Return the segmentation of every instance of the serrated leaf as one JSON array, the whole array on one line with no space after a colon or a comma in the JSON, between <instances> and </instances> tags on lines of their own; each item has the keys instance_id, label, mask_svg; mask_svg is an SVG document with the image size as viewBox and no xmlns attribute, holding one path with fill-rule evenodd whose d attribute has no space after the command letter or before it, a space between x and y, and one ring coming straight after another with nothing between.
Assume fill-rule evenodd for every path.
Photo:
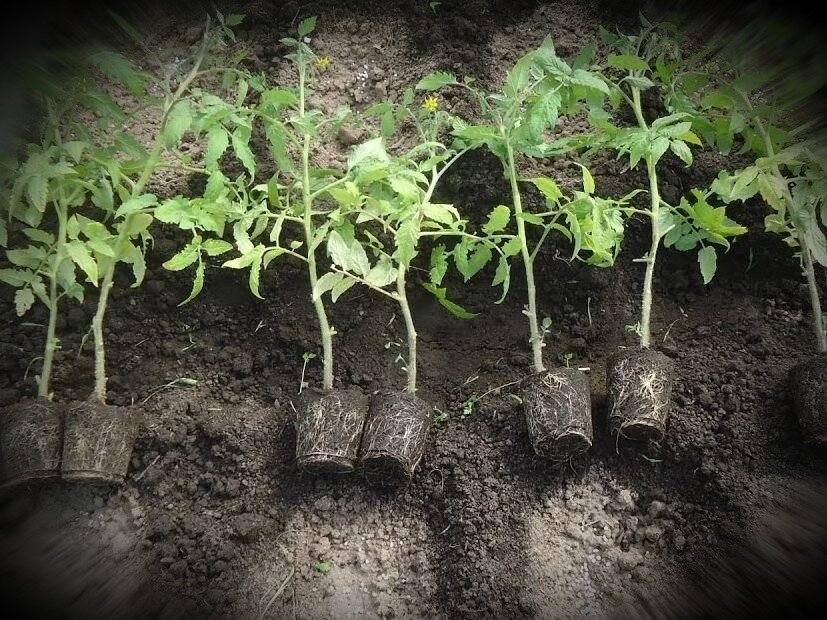
<instances>
[{"instance_id":1,"label":"serrated leaf","mask_svg":"<svg viewBox=\"0 0 827 620\"><path fill-rule=\"evenodd\" d=\"M301 38L305 37L315 30L317 20L317 16L312 16L300 21L297 32L299 37Z\"/></svg>"},{"instance_id":2,"label":"serrated leaf","mask_svg":"<svg viewBox=\"0 0 827 620\"><path fill-rule=\"evenodd\" d=\"M417 254L416 248L418 244L420 230L418 224L412 220L406 220L400 226L397 231L395 242L396 249L393 256L405 267L409 266L411 261Z\"/></svg>"},{"instance_id":3,"label":"serrated leaf","mask_svg":"<svg viewBox=\"0 0 827 620\"><path fill-rule=\"evenodd\" d=\"M200 259L200 238L189 243L180 251L161 265L166 269L172 271L179 271L188 267Z\"/></svg>"},{"instance_id":4,"label":"serrated leaf","mask_svg":"<svg viewBox=\"0 0 827 620\"><path fill-rule=\"evenodd\" d=\"M502 285L503 291L500 299L495 303L502 303L506 297L510 286L510 266L506 256L500 256L497 268L492 282L492 286Z\"/></svg>"},{"instance_id":5,"label":"serrated leaf","mask_svg":"<svg viewBox=\"0 0 827 620\"><path fill-rule=\"evenodd\" d=\"M23 316L32 306L35 300L33 292L28 288L24 288L16 291L14 300L16 312L18 316Z\"/></svg>"},{"instance_id":6,"label":"serrated leaf","mask_svg":"<svg viewBox=\"0 0 827 620\"><path fill-rule=\"evenodd\" d=\"M255 177L255 173L256 167L255 158L252 151L249 146L249 141L251 133L249 128L242 126L237 126L232 134L232 144L235 156L239 159L246 169L252 179Z\"/></svg>"},{"instance_id":7,"label":"serrated leaf","mask_svg":"<svg viewBox=\"0 0 827 620\"><path fill-rule=\"evenodd\" d=\"M505 229L508 224L511 214L509 207L503 205L499 205L491 211L488 217L488 220L482 228L485 233L489 235L499 232Z\"/></svg>"},{"instance_id":8,"label":"serrated leaf","mask_svg":"<svg viewBox=\"0 0 827 620\"><path fill-rule=\"evenodd\" d=\"M448 85L458 84L457 78L453 74L446 72L435 72L424 77L419 81L415 87L416 90L424 90L429 91L438 90Z\"/></svg>"},{"instance_id":9,"label":"serrated leaf","mask_svg":"<svg viewBox=\"0 0 827 620\"><path fill-rule=\"evenodd\" d=\"M265 249L264 245L259 245L254 252L251 253L253 258L250 264L249 283L250 289L254 296L262 300L263 298L260 293L260 276L262 265L262 260Z\"/></svg>"},{"instance_id":10,"label":"serrated leaf","mask_svg":"<svg viewBox=\"0 0 827 620\"><path fill-rule=\"evenodd\" d=\"M108 50L104 50L90 55L90 61L108 76L124 85L134 96L138 97L143 94L143 88L145 77L137 71L134 65L124 56L116 52Z\"/></svg>"},{"instance_id":11,"label":"serrated leaf","mask_svg":"<svg viewBox=\"0 0 827 620\"><path fill-rule=\"evenodd\" d=\"M649 65L644 59L638 56L627 54L613 55L608 56L608 64L615 68L626 71L645 71L649 70Z\"/></svg>"},{"instance_id":12,"label":"serrated leaf","mask_svg":"<svg viewBox=\"0 0 827 620\"><path fill-rule=\"evenodd\" d=\"M670 144L670 150L682 160L687 166L691 166L693 160L693 156L691 150L686 143L680 140L673 140Z\"/></svg>"},{"instance_id":13,"label":"serrated leaf","mask_svg":"<svg viewBox=\"0 0 827 620\"><path fill-rule=\"evenodd\" d=\"M68 141L63 143L62 147L76 163L80 160L84 151L88 145L85 141Z\"/></svg>"},{"instance_id":14,"label":"serrated leaf","mask_svg":"<svg viewBox=\"0 0 827 620\"><path fill-rule=\"evenodd\" d=\"M556 203L563 195L555 181L549 178L543 177L535 177L527 179L527 180L534 184L537 188L544 196L548 202Z\"/></svg>"},{"instance_id":15,"label":"serrated leaf","mask_svg":"<svg viewBox=\"0 0 827 620\"><path fill-rule=\"evenodd\" d=\"M317 280L312 292L312 301L314 302L321 298L324 293L330 291L344 276L339 273L329 272L324 274Z\"/></svg>"},{"instance_id":16,"label":"serrated leaf","mask_svg":"<svg viewBox=\"0 0 827 620\"><path fill-rule=\"evenodd\" d=\"M527 223L542 226L544 223L542 218L536 214L529 212L524 211L519 213L515 213L515 217L522 220Z\"/></svg>"},{"instance_id":17,"label":"serrated leaf","mask_svg":"<svg viewBox=\"0 0 827 620\"><path fill-rule=\"evenodd\" d=\"M187 98L179 101L173 106L168 115L162 131L165 146L169 149L173 149L177 146L183 136L192 124L193 119L191 103Z\"/></svg>"},{"instance_id":18,"label":"serrated leaf","mask_svg":"<svg viewBox=\"0 0 827 620\"><path fill-rule=\"evenodd\" d=\"M379 137L367 141L355 147L351 154L349 155L347 163L348 171L358 166L363 162L373 160L384 162L391 161L385 149L383 138Z\"/></svg>"},{"instance_id":19,"label":"serrated leaf","mask_svg":"<svg viewBox=\"0 0 827 620\"><path fill-rule=\"evenodd\" d=\"M157 205L157 199L155 195L151 194L145 194L125 201L115 212L116 217L123 217L150 207Z\"/></svg>"},{"instance_id":20,"label":"serrated leaf","mask_svg":"<svg viewBox=\"0 0 827 620\"><path fill-rule=\"evenodd\" d=\"M34 228L24 228L23 233L30 239L34 241L48 245L53 244L55 240L54 235L46 231Z\"/></svg>"},{"instance_id":21,"label":"serrated leaf","mask_svg":"<svg viewBox=\"0 0 827 620\"><path fill-rule=\"evenodd\" d=\"M202 260L200 260L200 254L197 255L198 260L198 264L190 293L186 299L178 304L178 306L183 306L191 301L200 293L203 288L205 272L205 266Z\"/></svg>"},{"instance_id":22,"label":"serrated leaf","mask_svg":"<svg viewBox=\"0 0 827 620\"><path fill-rule=\"evenodd\" d=\"M229 146L229 135L226 129L218 123L208 130L207 135L207 148L205 154L205 165L209 168L216 166L219 160Z\"/></svg>"},{"instance_id":23,"label":"serrated leaf","mask_svg":"<svg viewBox=\"0 0 827 620\"><path fill-rule=\"evenodd\" d=\"M591 173L586 166L579 164L582 174L582 180L584 192L590 196L594 194L595 190L595 182L593 177Z\"/></svg>"},{"instance_id":24,"label":"serrated leaf","mask_svg":"<svg viewBox=\"0 0 827 620\"><path fill-rule=\"evenodd\" d=\"M398 269L392 264L390 260L383 258L368 272L364 279L366 283L381 288L390 284L396 280L398 273Z\"/></svg>"},{"instance_id":25,"label":"serrated leaf","mask_svg":"<svg viewBox=\"0 0 827 620\"><path fill-rule=\"evenodd\" d=\"M114 207L114 194L110 180L105 178L100 180L96 187L92 192L92 197L91 197L93 204L104 211L109 213Z\"/></svg>"},{"instance_id":26,"label":"serrated leaf","mask_svg":"<svg viewBox=\"0 0 827 620\"><path fill-rule=\"evenodd\" d=\"M209 239L202 242L201 247L208 255L212 257L221 255L229 251L233 248L232 244L226 241L218 239Z\"/></svg>"},{"instance_id":27,"label":"serrated leaf","mask_svg":"<svg viewBox=\"0 0 827 620\"><path fill-rule=\"evenodd\" d=\"M596 90L606 95L610 95L610 90L608 86L598 75L582 69L578 69L573 71L569 78L570 82Z\"/></svg>"},{"instance_id":28,"label":"serrated leaf","mask_svg":"<svg viewBox=\"0 0 827 620\"><path fill-rule=\"evenodd\" d=\"M423 213L428 218L435 221L446 224L452 224L460 218L456 210L452 205L444 204L424 203L422 206Z\"/></svg>"},{"instance_id":29,"label":"serrated leaf","mask_svg":"<svg viewBox=\"0 0 827 620\"><path fill-rule=\"evenodd\" d=\"M331 290L331 300L335 303L341 295L357 283L353 278L345 277L340 281L335 284Z\"/></svg>"},{"instance_id":30,"label":"serrated leaf","mask_svg":"<svg viewBox=\"0 0 827 620\"><path fill-rule=\"evenodd\" d=\"M631 87L642 91L646 90L655 86L654 82L650 79L645 77L639 76L627 76L622 80L626 83Z\"/></svg>"},{"instance_id":31,"label":"serrated leaf","mask_svg":"<svg viewBox=\"0 0 827 620\"><path fill-rule=\"evenodd\" d=\"M34 175L29 181L26 187L26 193L32 206L33 206L41 213L45 211L48 199L48 179L42 175Z\"/></svg>"},{"instance_id":32,"label":"serrated leaf","mask_svg":"<svg viewBox=\"0 0 827 620\"><path fill-rule=\"evenodd\" d=\"M73 240L66 245L66 249L69 256L76 265L85 273L92 284L97 285L99 276L97 263L92 256L84 243L78 240Z\"/></svg>"},{"instance_id":33,"label":"serrated leaf","mask_svg":"<svg viewBox=\"0 0 827 620\"><path fill-rule=\"evenodd\" d=\"M477 316L477 314L469 312L459 305L447 299L447 289L438 287L430 283L423 283L423 287L434 295L442 306L446 308L450 313L459 318L467 320L471 319Z\"/></svg>"},{"instance_id":34,"label":"serrated leaf","mask_svg":"<svg viewBox=\"0 0 827 620\"><path fill-rule=\"evenodd\" d=\"M701 249L698 253L698 260L702 277L705 284L708 284L713 278L715 274L717 266L717 255L714 247L709 245Z\"/></svg>"},{"instance_id":35,"label":"serrated leaf","mask_svg":"<svg viewBox=\"0 0 827 620\"><path fill-rule=\"evenodd\" d=\"M446 256L446 247L442 244L438 244L432 249L430 261L431 268L429 274L431 282L436 285L440 285L448 269L448 264Z\"/></svg>"},{"instance_id":36,"label":"serrated leaf","mask_svg":"<svg viewBox=\"0 0 827 620\"><path fill-rule=\"evenodd\" d=\"M30 281L31 277L30 273L25 271L12 269L0 269L0 282L3 282L15 288L22 286Z\"/></svg>"},{"instance_id":37,"label":"serrated leaf","mask_svg":"<svg viewBox=\"0 0 827 620\"><path fill-rule=\"evenodd\" d=\"M501 250L506 257L510 257L519 254L522 250L522 240L518 237L515 236L509 240L506 244L502 246Z\"/></svg>"}]
</instances>

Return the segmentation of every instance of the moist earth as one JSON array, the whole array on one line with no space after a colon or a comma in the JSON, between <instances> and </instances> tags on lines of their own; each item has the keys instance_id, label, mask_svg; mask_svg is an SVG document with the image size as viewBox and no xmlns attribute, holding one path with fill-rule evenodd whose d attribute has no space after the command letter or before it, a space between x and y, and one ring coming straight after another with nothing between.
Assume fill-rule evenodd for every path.
<instances>
[{"instance_id":1,"label":"moist earth","mask_svg":"<svg viewBox=\"0 0 827 620\"><path fill-rule=\"evenodd\" d=\"M676 593L716 579L732 549L763 549L768 522L811 526L791 556L804 584L825 565L824 520L786 508L799 506L797 488L824 489L825 454L803 444L788 384L789 369L815 354L805 286L790 248L763 230L764 213L757 203L732 213L751 230L720 258L716 280L704 288L694 255L664 251L656 269L653 335L657 348L676 362L667 433L658 445L614 440L607 426L606 359L620 347L632 346L641 285L648 232L643 223L632 226L615 269L603 270L566 262L567 245L548 244L536 261L540 314L552 318L545 365L585 368L592 387L594 444L584 461L553 464L533 453L517 386L532 369L522 308L526 287L515 274L509 297L499 306L484 272L468 285L445 279L456 301L480 316L468 322L451 317L415 282L408 293L419 336L419 386L436 416L412 482L395 489L374 488L357 476L309 476L295 462L294 409L298 404L305 352L319 353L315 318L302 266L285 262L261 274L262 302L248 293L246 277L210 264L203 295L183 307L190 283L160 267L186 240L173 230L157 227L144 287L131 290L123 273L107 316L110 404L138 406L145 414L124 485L94 488L55 482L3 494L0 515L3 582L9 603L70 617L374 618L637 617L692 609ZM235 9L250 15L238 35L256 67L277 80L292 79L277 39L293 32L296 17L320 16L313 44L332 64L314 99L332 109L344 102L360 108L400 92L413 80L436 69L477 76L482 87L499 85L508 67L551 32L559 55L569 57L597 36L598 26L636 28L637 12L627 4L562 2L444 2L432 12L426 3L249 3ZM403 388L404 327L392 303L355 288L331 307L337 387L356 386L368 394ZM36 393L29 366L42 349L42 309L19 324L8 289L1 289L0 407ZM54 389L58 402L84 399L91 389L92 351L81 345L96 303L92 295L60 318ZM440 195L478 223L492 205L508 203L509 189L496 159L474 152L452 170ZM668 155L663 160L666 199L713 179L722 164L720 157L701 153L690 173ZM645 183L644 173L598 158L593 167L599 191L618 196ZM150 22L170 49L198 42L201 17L193 12ZM574 187L581 172L571 161L539 164L565 187ZM152 182L159 197L188 189L188 179L161 177ZM344 160L347 145L363 137L356 128L324 155ZM754 566L770 583L778 583L779 564L767 561ZM471 114L474 106L458 96L445 96L445 108ZM303 379L318 386L322 368L311 362ZM540 197L527 193L527 208L541 207ZM563 132L583 129L576 119Z\"/></svg>"}]
</instances>

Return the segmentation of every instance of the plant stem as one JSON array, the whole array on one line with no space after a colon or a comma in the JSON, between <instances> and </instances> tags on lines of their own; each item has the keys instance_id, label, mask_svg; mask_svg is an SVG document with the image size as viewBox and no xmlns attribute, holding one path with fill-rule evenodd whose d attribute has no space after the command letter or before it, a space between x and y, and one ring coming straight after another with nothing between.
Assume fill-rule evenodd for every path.
<instances>
[{"instance_id":1,"label":"plant stem","mask_svg":"<svg viewBox=\"0 0 827 620\"><path fill-rule=\"evenodd\" d=\"M92 327L95 355L95 384L91 398L101 404L106 403L106 386L107 382L103 328L109 295L113 284L114 273L124 244L130 236L129 232L134 213L125 217L117 237L114 250L115 256L110 261L102 278L96 312L92 322ZM134 198L142 194L153 173L159 164L163 150L163 132L168 117L172 109L180 100L198 74L206 53L206 45L207 39L206 34L201 49L191 70L181 82L175 92L165 103L160 127L140 176L131 188L130 197Z\"/></svg>"},{"instance_id":2,"label":"plant stem","mask_svg":"<svg viewBox=\"0 0 827 620\"><path fill-rule=\"evenodd\" d=\"M51 400L50 385L52 373L54 354L57 348L56 327L58 312L59 299L57 279L60 267L64 259L64 249L66 244L67 228L67 207L57 202L56 207L58 222L58 232L55 253L55 262L49 274L49 317L42 369L38 387L38 397Z\"/></svg>"},{"instance_id":3,"label":"plant stem","mask_svg":"<svg viewBox=\"0 0 827 620\"><path fill-rule=\"evenodd\" d=\"M518 235L521 242L521 252L525 270L528 302L526 313L528 317L534 368L537 373L545 370L542 355L543 339L538 326L536 302L536 291L533 268L533 260L529 252L524 222L520 216L523 212L520 192L517 181L517 174L512 145L507 142L507 156L508 174L510 182Z\"/></svg>"},{"instance_id":4,"label":"plant stem","mask_svg":"<svg viewBox=\"0 0 827 620\"><path fill-rule=\"evenodd\" d=\"M406 268L401 264L398 269L397 280L397 291L399 304L404 318L407 332L408 358L406 365L407 371L407 391L412 394L416 393L417 366L417 351L416 346L417 336L406 294L405 286L406 280Z\"/></svg>"},{"instance_id":5,"label":"plant stem","mask_svg":"<svg viewBox=\"0 0 827 620\"><path fill-rule=\"evenodd\" d=\"M649 180L651 204L649 215L651 222L651 246L646 261L646 268L642 296L640 332L640 343L642 347L649 348L651 341L651 311L653 292L653 278L657 254L660 243L659 216L660 201L656 168L655 163L647 156L647 169Z\"/></svg>"},{"instance_id":6,"label":"plant stem","mask_svg":"<svg viewBox=\"0 0 827 620\"><path fill-rule=\"evenodd\" d=\"M811 253L804 238L799 238L804 265L804 269L808 285L813 315L813 322L816 335L816 345L818 353L823 353L827 352L827 334L825 334L823 315L822 311Z\"/></svg>"},{"instance_id":7,"label":"plant stem","mask_svg":"<svg viewBox=\"0 0 827 620\"><path fill-rule=\"evenodd\" d=\"M303 221L304 233L307 250L307 263L311 292L315 289L318 278L315 251L313 244L314 228L312 217L312 208L313 198L310 191L309 160L311 141L310 135L304 135L302 147L302 177ZM321 296L320 297L313 302L319 323L322 345L323 379L322 383L324 391L333 389L333 373L332 332ZM299 118L305 118L305 90L306 68L304 64L299 62Z\"/></svg>"}]
</instances>

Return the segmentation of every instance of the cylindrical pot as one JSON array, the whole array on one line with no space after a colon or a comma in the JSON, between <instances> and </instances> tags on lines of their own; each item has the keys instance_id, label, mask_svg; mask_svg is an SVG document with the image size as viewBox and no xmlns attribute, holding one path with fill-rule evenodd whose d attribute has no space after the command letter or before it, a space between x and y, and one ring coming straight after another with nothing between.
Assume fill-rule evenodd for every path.
<instances>
[{"instance_id":1,"label":"cylindrical pot","mask_svg":"<svg viewBox=\"0 0 827 620\"><path fill-rule=\"evenodd\" d=\"M0 481L0 486L6 487L58 477L59 472L63 431L63 406L44 399L23 401L7 407L0 411Z\"/></svg>"},{"instance_id":2,"label":"cylindrical pot","mask_svg":"<svg viewBox=\"0 0 827 620\"><path fill-rule=\"evenodd\" d=\"M827 353L823 353L798 365L791 370L790 377L795 409L805 442L820 444L827 444Z\"/></svg>"},{"instance_id":3,"label":"cylindrical pot","mask_svg":"<svg viewBox=\"0 0 827 620\"><path fill-rule=\"evenodd\" d=\"M629 439L645 441L660 441L664 436L674 378L674 362L661 352L643 348L631 348L612 355L607 362L607 378L609 401L611 407L609 415L609 426L611 433Z\"/></svg>"},{"instance_id":4,"label":"cylindrical pot","mask_svg":"<svg viewBox=\"0 0 827 620\"><path fill-rule=\"evenodd\" d=\"M535 451L539 456L555 461L565 461L589 450L592 444L592 426L590 388L588 379L584 373L575 368L560 367L538 373L527 379L522 388L522 396L529 436Z\"/></svg>"},{"instance_id":5,"label":"cylindrical pot","mask_svg":"<svg viewBox=\"0 0 827 620\"><path fill-rule=\"evenodd\" d=\"M355 469L368 407L368 399L360 390L353 388L324 391L309 389L302 393L296 421L296 457L298 466L305 471L316 473L349 473Z\"/></svg>"},{"instance_id":6,"label":"cylindrical pot","mask_svg":"<svg viewBox=\"0 0 827 620\"><path fill-rule=\"evenodd\" d=\"M413 394L406 392L390 392L381 394L373 399L362 442L360 461L365 477L374 484L393 486L410 481L416 468L424 453L428 431L431 425L432 413L431 407L424 401Z\"/></svg>"},{"instance_id":7,"label":"cylindrical pot","mask_svg":"<svg viewBox=\"0 0 827 620\"><path fill-rule=\"evenodd\" d=\"M105 405L95 402L89 401L72 403L67 407L61 471L62 477L67 481L107 484L118 484L124 481L130 464L130 460L138 430L137 414L129 408Z\"/></svg>"}]
</instances>

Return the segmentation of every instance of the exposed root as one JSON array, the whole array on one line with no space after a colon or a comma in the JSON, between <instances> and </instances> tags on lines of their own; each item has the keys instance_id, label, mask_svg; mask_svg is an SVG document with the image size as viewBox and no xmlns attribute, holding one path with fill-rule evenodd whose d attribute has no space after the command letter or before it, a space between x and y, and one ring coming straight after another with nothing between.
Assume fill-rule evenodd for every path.
<instances>
[{"instance_id":1,"label":"exposed root","mask_svg":"<svg viewBox=\"0 0 827 620\"><path fill-rule=\"evenodd\" d=\"M612 405L609 417L611 431L621 437L636 440L661 440L664 434L672 386L671 362L663 355L654 351L633 351L617 357L609 368L609 389Z\"/></svg>"},{"instance_id":2,"label":"exposed root","mask_svg":"<svg viewBox=\"0 0 827 620\"><path fill-rule=\"evenodd\" d=\"M529 435L535 450L539 456L561 463L591 448L592 442L592 427L590 394L588 380L584 375L575 369L560 368L545 372L528 384L522 393Z\"/></svg>"},{"instance_id":3,"label":"exposed root","mask_svg":"<svg viewBox=\"0 0 827 620\"><path fill-rule=\"evenodd\" d=\"M118 483L123 481L129 468L130 460L138 428L137 423L130 409L103 405L92 402L84 402L70 406L67 412L62 464L62 475L66 480L112 483Z\"/></svg>"},{"instance_id":4,"label":"exposed root","mask_svg":"<svg viewBox=\"0 0 827 620\"><path fill-rule=\"evenodd\" d=\"M393 485L410 481L416 468L424 453L427 436L431 421L431 411L429 406L419 398L409 393L389 393L381 396L374 400L362 443L362 454L360 460L366 477L373 483L383 485Z\"/></svg>"},{"instance_id":5,"label":"exposed root","mask_svg":"<svg viewBox=\"0 0 827 620\"><path fill-rule=\"evenodd\" d=\"M362 436L367 408L367 399L359 390L334 390L327 392L305 391L303 403L297 415L297 424L296 455L298 466L305 470L320 473L346 473L354 470Z\"/></svg>"},{"instance_id":6,"label":"exposed root","mask_svg":"<svg viewBox=\"0 0 827 620\"><path fill-rule=\"evenodd\" d=\"M63 415L59 405L45 400L22 402L0 411L0 464L3 486L9 486L30 481L57 477L60 465L61 447L63 436Z\"/></svg>"}]
</instances>

